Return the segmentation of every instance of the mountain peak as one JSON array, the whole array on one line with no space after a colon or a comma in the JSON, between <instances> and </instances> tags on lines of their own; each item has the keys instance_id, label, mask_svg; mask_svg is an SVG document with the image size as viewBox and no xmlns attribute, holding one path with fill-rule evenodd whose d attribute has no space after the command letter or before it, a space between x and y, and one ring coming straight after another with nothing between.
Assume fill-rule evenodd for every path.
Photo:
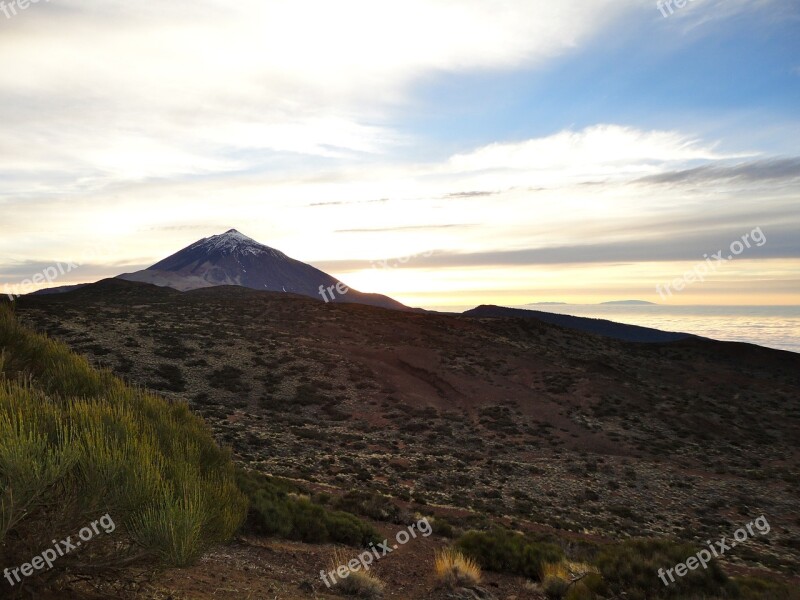
<instances>
[{"instance_id":1,"label":"mountain peak","mask_svg":"<svg viewBox=\"0 0 800 600\"><path fill-rule=\"evenodd\" d=\"M119 278L172 287L181 291L221 285L236 285L263 291L292 293L327 301L320 293L320 289L337 289L343 284L338 279L312 266L293 259L278 250L262 244L233 228L223 233L201 239L146 269L135 273L123 274ZM408 308L386 296L361 293L348 287L349 291L332 298L335 302L354 302L404 310Z\"/></svg>"}]
</instances>

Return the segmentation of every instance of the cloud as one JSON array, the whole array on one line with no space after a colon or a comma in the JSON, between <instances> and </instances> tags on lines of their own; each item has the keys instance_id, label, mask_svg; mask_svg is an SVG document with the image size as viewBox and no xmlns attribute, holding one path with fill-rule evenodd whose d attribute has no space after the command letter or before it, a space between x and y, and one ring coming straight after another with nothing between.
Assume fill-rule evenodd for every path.
<instances>
[{"instance_id":1,"label":"cloud","mask_svg":"<svg viewBox=\"0 0 800 600\"><path fill-rule=\"evenodd\" d=\"M466 192L449 193L444 197L451 198L469 198L482 197L495 195L499 192L493 191L464 191Z\"/></svg>"},{"instance_id":2,"label":"cloud","mask_svg":"<svg viewBox=\"0 0 800 600\"><path fill-rule=\"evenodd\" d=\"M661 130L646 131L614 124L599 124L579 131L565 130L546 137L531 139L514 143L495 143L464 154L455 155L449 160L448 167L454 172L463 172L516 170L543 174L543 181L550 181L557 175L573 179L603 176L614 177L627 176L655 171L665 163L682 163L724 159L732 156L716 151L716 144L708 144L695 137L678 132Z\"/></svg>"},{"instance_id":3,"label":"cloud","mask_svg":"<svg viewBox=\"0 0 800 600\"><path fill-rule=\"evenodd\" d=\"M752 19L758 16L776 21L784 21L797 18L798 10L792 3L781 0L690 0L683 9L673 5L673 10L665 9L669 16L668 22L673 23L687 33L703 27L710 27L728 20L745 15Z\"/></svg>"},{"instance_id":4,"label":"cloud","mask_svg":"<svg viewBox=\"0 0 800 600\"><path fill-rule=\"evenodd\" d=\"M338 206L360 204L365 204L384 203L390 200L387 198L380 199L370 200L348 201L341 201L319 202L311 203L307 205L311 207L326 206Z\"/></svg>"},{"instance_id":5,"label":"cloud","mask_svg":"<svg viewBox=\"0 0 800 600\"><path fill-rule=\"evenodd\" d=\"M348 229L341 229L334 231L337 233L364 233L387 232L410 231L438 230L454 228L462 228L473 227L476 225L468 224L439 224L435 225L419 225L378 228Z\"/></svg>"},{"instance_id":6,"label":"cloud","mask_svg":"<svg viewBox=\"0 0 800 600\"><path fill-rule=\"evenodd\" d=\"M438 269L488 267L524 267L590 264L627 264L675 261L703 261L705 256L710 256L722 249L727 257L730 244L759 227L767 241L760 246L753 243L738 259L800 259L800 241L796 234L800 219L791 222L766 226L741 224L708 232L698 228L688 233L677 231L672 236L645 230L639 235L629 240L588 244L574 244L546 247L484 250L475 252L465 252L438 250L417 263L404 268ZM375 265L369 260L312 261L318 268L341 273L369 269Z\"/></svg>"},{"instance_id":7,"label":"cloud","mask_svg":"<svg viewBox=\"0 0 800 600\"><path fill-rule=\"evenodd\" d=\"M712 237L702 234L669 239L641 239L625 242L511 250L502 250L472 253L438 253L426 260L425 267L521 266L598 263L630 263L672 261L702 261L704 255L710 255L722 249L727 249L732 241L739 239L748 231L737 232L731 231L727 237L716 234ZM748 249L740 258L800 258L800 244L794 228L764 230L768 242L761 247Z\"/></svg>"},{"instance_id":8,"label":"cloud","mask_svg":"<svg viewBox=\"0 0 800 600\"><path fill-rule=\"evenodd\" d=\"M662 173L641 178L633 183L658 184L688 184L707 183L727 181L755 182L783 180L788 181L800 178L800 158L776 158L749 162L729 166L717 165L705 165L691 169Z\"/></svg>"},{"instance_id":9,"label":"cloud","mask_svg":"<svg viewBox=\"0 0 800 600\"><path fill-rule=\"evenodd\" d=\"M15 59L6 61L0 73L0 155L3 159L2 193L78 192L102 188L112 182L270 169L296 155L332 161L383 155L408 141L385 123L408 100L412 84L431 74L537 66L578 46L634 8L635 0L528 2L517 0L413 0L376 2L369 0L242 0L232 3L215 0L180 0L158 7L134 2L75 0L69 3L40 3L3 25L0 54Z\"/></svg>"},{"instance_id":10,"label":"cloud","mask_svg":"<svg viewBox=\"0 0 800 600\"><path fill-rule=\"evenodd\" d=\"M34 277L46 273L51 273L55 276L48 284L52 285L88 281L95 281L100 278L113 277L121 273L129 265L115 264L85 263L81 262L75 263L70 260L61 259L52 261L27 261L11 264L0 264L0 282L4 284L17 285L24 281L30 280ZM138 268L146 268L147 265L142 265Z\"/></svg>"}]
</instances>

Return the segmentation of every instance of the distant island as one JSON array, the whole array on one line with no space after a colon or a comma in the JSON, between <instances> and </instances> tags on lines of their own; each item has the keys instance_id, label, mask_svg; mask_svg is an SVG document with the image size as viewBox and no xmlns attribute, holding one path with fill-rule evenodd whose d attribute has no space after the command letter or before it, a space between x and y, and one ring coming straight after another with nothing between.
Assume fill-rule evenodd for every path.
<instances>
[{"instance_id":1,"label":"distant island","mask_svg":"<svg viewBox=\"0 0 800 600\"><path fill-rule=\"evenodd\" d=\"M599 303L599 305L657 305L656 303L638 300L621 300L619 301L610 301ZM546 302L541 302L529 303L524 306L543 306L566 305L570 305L570 303L562 302L544 301Z\"/></svg>"}]
</instances>

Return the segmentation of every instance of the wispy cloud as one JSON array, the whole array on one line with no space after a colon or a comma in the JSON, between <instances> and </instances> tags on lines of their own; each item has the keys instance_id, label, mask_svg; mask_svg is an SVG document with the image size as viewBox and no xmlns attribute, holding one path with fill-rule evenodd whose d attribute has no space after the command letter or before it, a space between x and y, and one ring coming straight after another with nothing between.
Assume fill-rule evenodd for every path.
<instances>
[{"instance_id":1,"label":"wispy cloud","mask_svg":"<svg viewBox=\"0 0 800 600\"><path fill-rule=\"evenodd\" d=\"M418 225L378 228L348 229L342 229L336 230L336 233L365 233L388 232L413 231L438 230L456 228L463 228L474 227L474 224L437 224L435 225Z\"/></svg>"},{"instance_id":2,"label":"wispy cloud","mask_svg":"<svg viewBox=\"0 0 800 600\"><path fill-rule=\"evenodd\" d=\"M463 192L450 193L445 196L448 198L470 198L483 197L495 195L499 192L493 191L465 191Z\"/></svg>"},{"instance_id":3,"label":"wispy cloud","mask_svg":"<svg viewBox=\"0 0 800 600\"><path fill-rule=\"evenodd\" d=\"M729 166L717 165L705 165L691 169L662 173L641 178L635 183L664 184L691 184L738 180L752 182L782 180L789 181L800 178L800 158L779 158L748 162Z\"/></svg>"},{"instance_id":4,"label":"wispy cloud","mask_svg":"<svg viewBox=\"0 0 800 600\"><path fill-rule=\"evenodd\" d=\"M495 143L464 154L453 156L448 163L448 168L458 172L468 171L511 170L543 173L542 179L548 181L559 175L563 178L586 178L600 176L628 176L651 171L666 163L717 160L736 157L717 150L717 144L709 144L696 137L673 131L648 131L612 124L591 126L579 131L567 130L545 137L514 143Z\"/></svg>"},{"instance_id":5,"label":"wispy cloud","mask_svg":"<svg viewBox=\"0 0 800 600\"><path fill-rule=\"evenodd\" d=\"M360 204L365 204L384 203L390 200L387 198L381 198L383 199L369 200L343 201L315 202L307 205L311 207L326 206L340 206Z\"/></svg>"},{"instance_id":6,"label":"wispy cloud","mask_svg":"<svg viewBox=\"0 0 800 600\"><path fill-rule=\"evenodd\" d=\"M716 232L711 236L698 233L673 237L657 237L641 238L623 242L572 245L508 250L504 249L470 252L437 251L416 265L411 266L425 269L444 268L505 267L595 264L627 264L675 261L702 261L705 255L710 255L721 249L727 249L730 242L750 230L729 228L724 232ZM796 224L792 226L772 226L764 231L769 242L753 252L749 258L761 259L800 259L800 239L796 238ZM373 263L366 260L345 261L315 261L315 265L321 268L341 272L369 269Z\"/></svg>"}]
</instances>

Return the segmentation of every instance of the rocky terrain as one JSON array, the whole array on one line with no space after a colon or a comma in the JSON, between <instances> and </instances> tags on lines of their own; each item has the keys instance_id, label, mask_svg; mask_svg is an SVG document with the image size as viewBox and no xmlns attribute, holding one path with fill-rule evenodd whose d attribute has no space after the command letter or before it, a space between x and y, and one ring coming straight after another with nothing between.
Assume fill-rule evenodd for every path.
<instances>
[{"instance_id":1,"label":"rocky terrain","mask_svg":"<svg viewBox=\"0 0 800 600\"><path fill-rule=\"evenodd\" d=\"M188 403L210 423L218 439L233 449L238 460L267 473L302 481L311 489L337 495L349 490L382 492L409 510L443 515L458 528L500 520L521 530L546 531L590 544L639 535L671 536L694 542L720 538L763 513L773 528L768 536L756 538L723 558L729 568L765 570L776 577L796 576L800 567L800 545L798 444L800 429L800 355L747 345L690 338L663 344L635 344L587 334L528 319L484 319L461 316L410 313L352 304L327 304L307 298L225 286L185 292L117 280L107 280L67 294L22 298L16 310L24 322L61 340L129 380Z\"/></svg>"}]
</instances>

